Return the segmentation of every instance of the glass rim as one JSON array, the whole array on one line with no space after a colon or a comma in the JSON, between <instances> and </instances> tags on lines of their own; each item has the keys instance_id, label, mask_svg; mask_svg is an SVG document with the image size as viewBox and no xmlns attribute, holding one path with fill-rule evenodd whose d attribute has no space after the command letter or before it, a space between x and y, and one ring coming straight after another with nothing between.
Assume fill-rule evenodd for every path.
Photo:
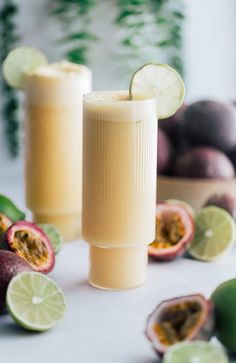
<instances>
[{"instance_id":1,"label":"glass rim","mask_svg":"<svg viewBox=\"0 0 236 363\"><path fill-rule=\"evenodd\" d=\"M100 90L102 91L94 91L84 94L83 97L84 100L98 103L102 104L103 103L110 103L115 104L119 103L142 102L148 102L155 100L155 96L153 95L149 95L142 93L140 93L136 94L134 99L130 99L129 95L130 95L129 91L127 90L104 90L106 91Z\"/></svg>"}]
</instances>

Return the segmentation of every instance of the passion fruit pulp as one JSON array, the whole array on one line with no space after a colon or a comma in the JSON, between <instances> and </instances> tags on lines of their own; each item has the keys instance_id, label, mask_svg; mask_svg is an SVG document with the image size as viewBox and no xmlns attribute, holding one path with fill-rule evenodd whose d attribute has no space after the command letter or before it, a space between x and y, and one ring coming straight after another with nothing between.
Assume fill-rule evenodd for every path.
<instances>
[{"instance_id":1,"label":"passion fruit pulp","mask_svg":"<svg viewBox=\"0 0 236 363\"><path fill-rule=\"evenodd\" d=\"M50 241L47 236L41 228L30 222L20 221L13 224L7 231L4 236L2 244L3 248L7 249L15 253L19 256L26 260L35 271L39 272L46 273L50 272L53 268L55 263L55 256L53 248Z\"/></svg>"},{"instance_id":2,"label":"passion fruit pulp","mask_svg":"<svg viewBox=\"0 0 236 363\"><path fill-rule=\"evenodd\" d=\"M172 345L182 341L201 340L208 340L212 337L214 329L214 325L213 306L211 301L207 300L200 294L196 294L172 299L161 302L149 317L147 323L146 334L149 340L151 341L156 352L161 355Z\"/></svg>"},{"instance_id":3,"label":"passion fruit pulp","mask_svg":"<svg viewBox=\"0 0 236 363\"><path fill-rule=\"evenodd\" d=\"M171 260L184 254L188 246L192 242L194 235L194 224L192 216L180 205L164 204L157 204L156 221L156 237L154 241L150 244L148 249L149 255L154 258L160 260Z\"/></svg>"},{"instance_id":4,"label":"passion fruit pulp","mask_svg":"<svg viewBox=\"0 0 236 363\"><path fill-rule=\"evenodd\" d=\"M1 213L0 214L0 240L2 239L4 234L10 226L11 226L12 222L5 214Z\"/></svg>"}]
</instances>

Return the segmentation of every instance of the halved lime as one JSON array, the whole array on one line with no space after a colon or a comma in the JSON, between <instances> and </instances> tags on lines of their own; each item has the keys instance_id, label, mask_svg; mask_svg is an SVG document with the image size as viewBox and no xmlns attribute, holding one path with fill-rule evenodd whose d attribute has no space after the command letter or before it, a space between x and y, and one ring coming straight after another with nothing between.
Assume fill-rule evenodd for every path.
<instances>
[{"instance_id":1,"label":"halved lime","mask_svg":"<svg viewBox=\"0 0 236 363\"><path fill-rule=\"evenodd\" d=\"M151 97L155 97L157 102L157 107L158 119L164 119L169 117L175 113L180 107L182 105L185 93L185 88L184 83L181 77L178 72L169 66L165 64L160 64L150 63L144 65L136 71L132 77L129 90L131 99L135 99L135 96L139 94L144 94Z\"/></svg>"},{"instance_id":2,"label":"halved lime","mask_svg":"<svg viewBox=\"0 0 236 363\"><path fill-rule=\"evenodd\" d=\"M179 205L185 209L194 219L195 217L195 211L191 205L184 201L176 199L169 199L165 200L165 203L173 205Z\"/></svg>"},{"instance_id":3,"label":"halved lime","mask_svg":"<svg viewBox=\"0 0 236 363\"><path fill-rule=\"evenodd\" d=\"M14 277L8 286L6 299L8 311L11 316L18 324L27 329L34 331L44 331L51 328L64 316L66 309L66 301L63 293L56 283L47 276L36 272L22 272Z\"/></svg>"},{"instance_id":4,"label":"halved lime","mask_svg":"<svg viewBox=\"0 0 236 363\"><path fill-rule=\"evenodd\" d=\"M49 238L54 250L55 254L58 254L62 247L63 241L62 235L61 234L57 228L53 225L49 224L38 224L39 227L45 232L48 237Z\"/></svg>"},{"instance_id":5,"label":"halved lime","mask_svg":"<svg viewBox=\"0 0 236 363\"><path fill-rule=\"evenodd\" d=\"M236 225L234 220L228 212L221 208L213 206L209 206L202 209L196 214L195 223L196 221L195 232L195 236L193 241L188 251L192 257L204 261L212 261L216 260L220 258L229 252L232 248L235 242L236 238Z\"/></svg>"},{"instance_id":6,"label":"halved lime","mask_svg":"<svg viewBox=\"0 0 236 363\"><path fill-rule=\"evenodd\" d=\"M40 66L45 65L48 63L46 58L44 54L43 54L37 49L29 47L23 46L24 47L19 47L12 50L8 55L4 61L2 68L3 72L3 76L7 83L11 86L15 88L23 89L25 81L25 76L30 73L36 69Z\"/></svg>"},{"instance_id":7,"label":"halved lime","mask_svg":"<svg viewBox=\"0 0 236 363\"><path fill-rule=\"evenodd\" d=\"M163 363L228 363L229 360L225 352L221 346L211 344L207 342L201 341L197 341L193 342L186 342L178 343L169 348L166 353L164 357Z\"/></svg>"}]
</instances>

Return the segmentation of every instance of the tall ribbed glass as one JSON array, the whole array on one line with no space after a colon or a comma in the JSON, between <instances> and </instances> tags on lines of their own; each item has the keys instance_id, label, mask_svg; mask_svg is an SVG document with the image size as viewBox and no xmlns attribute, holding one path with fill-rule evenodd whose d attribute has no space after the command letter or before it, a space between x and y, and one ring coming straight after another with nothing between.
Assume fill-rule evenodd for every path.
<instances>
[{"instance_id":1,"label":"tall ribbed glass","mask_svg":"<svg viewBox=\"0 0 236 363\"><path fill-rule=\"evenodd\" d=\"M56 225L63 235L65 240L77 239L81 232L82 184L82 138L83 94L91 90L91 72L87 67L66 62L41 67L28 77L26 87L26 102L25 141L26 146L25 165L26 204L33 214L33 220L37 223L50 223Z\"/></svg>"},{"instance_id":2,"label":"tall ribbed glass","mask_svg":"<svg viewBox=\"0 0 236 363\"><path fill-rule=\"evenodd\" d=\"M90 245L90 270L89 279L90 283L98 287L110 289L127 289L144 284L147 260L147 245L153 241L155 237L156 183L157 133L156 103L154 99L148 99L140 95L136 100L129 100L128 92L111 92L94 92L84 96L83 152L83 194L82 233L84 238Z\"/></svg>"}]
</instances>

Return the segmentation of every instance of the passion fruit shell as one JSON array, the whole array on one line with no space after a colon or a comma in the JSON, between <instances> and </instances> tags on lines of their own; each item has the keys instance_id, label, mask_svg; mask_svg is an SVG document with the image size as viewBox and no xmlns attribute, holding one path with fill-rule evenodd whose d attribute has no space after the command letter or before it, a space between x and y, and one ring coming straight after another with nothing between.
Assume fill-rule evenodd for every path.
<instances>
[{"instance_id":1,"label":"passion fruit shell","mask_svg":"<svg viewBox=\"0 0 236 363\"><path fill-rule=\"evenodd\" d=\"M0 264L1 268L0 281L0 314L5 310L6 306L6 294L8 285L12 278L19 273L23 272L24 271L32 271L32 268L27 261L26 261L22 258L16 254L12 252L4 250L0 250Z\"/></svg>"},{"instance_id":2,"label":"passion fruit shell","mask_svg":"<svg viewBox=\"0 0 236 363\"><path fill-rule=\"evenodd\" d=\"M51 272L55 264L55 254L52 246L50 241L47 236L41 228L30 222L24 221L18 221L11 226L4 235L2 244L2 248L9 250L15 253L24 259L29 263L33 270L38 272L45 273Z\"/></svg>"},{"instance_id":3,"label":"passion fruit shell","mask_svg":"<svg viewBox=\"0 0 236 363\"><path fill-rule=\"evenodd\" d=\"M149 256L150 256L158 260L169 261L181 256L184 254L187 248L191 243L194 237L195 227L193 218L186 209L179 205L175 205L166 203L161 203L157 205L156 214L156 239L149 245L148 250Z\"/></svg>"},{"instance_id":4,"label":"passion fruit shell","mask_svg":"<svg viewBox=\"0 0 236 363\"><path fill-rule=\"evenodd\" d=\"M12 222L5 214L1 213L0 214L0 242L2 239L4 234L7 230L12 224Z\"/></svg>"},{"instance_id":5,"label":"passion fruit shell","mask_svg":"<svg viewBox=\"0 0 236 363\"><path fill-rule=\"evenodd\" d=\"M148 318L147 325L145 333L147 337L152 344L154 349L159 355L163 355L170 346L179 342L197 340L203 340L208 341L213 336L214 328L214 312L212 300L207 300L200 294L195 294L162 301Z\"/></svg>"}]
</instances>

